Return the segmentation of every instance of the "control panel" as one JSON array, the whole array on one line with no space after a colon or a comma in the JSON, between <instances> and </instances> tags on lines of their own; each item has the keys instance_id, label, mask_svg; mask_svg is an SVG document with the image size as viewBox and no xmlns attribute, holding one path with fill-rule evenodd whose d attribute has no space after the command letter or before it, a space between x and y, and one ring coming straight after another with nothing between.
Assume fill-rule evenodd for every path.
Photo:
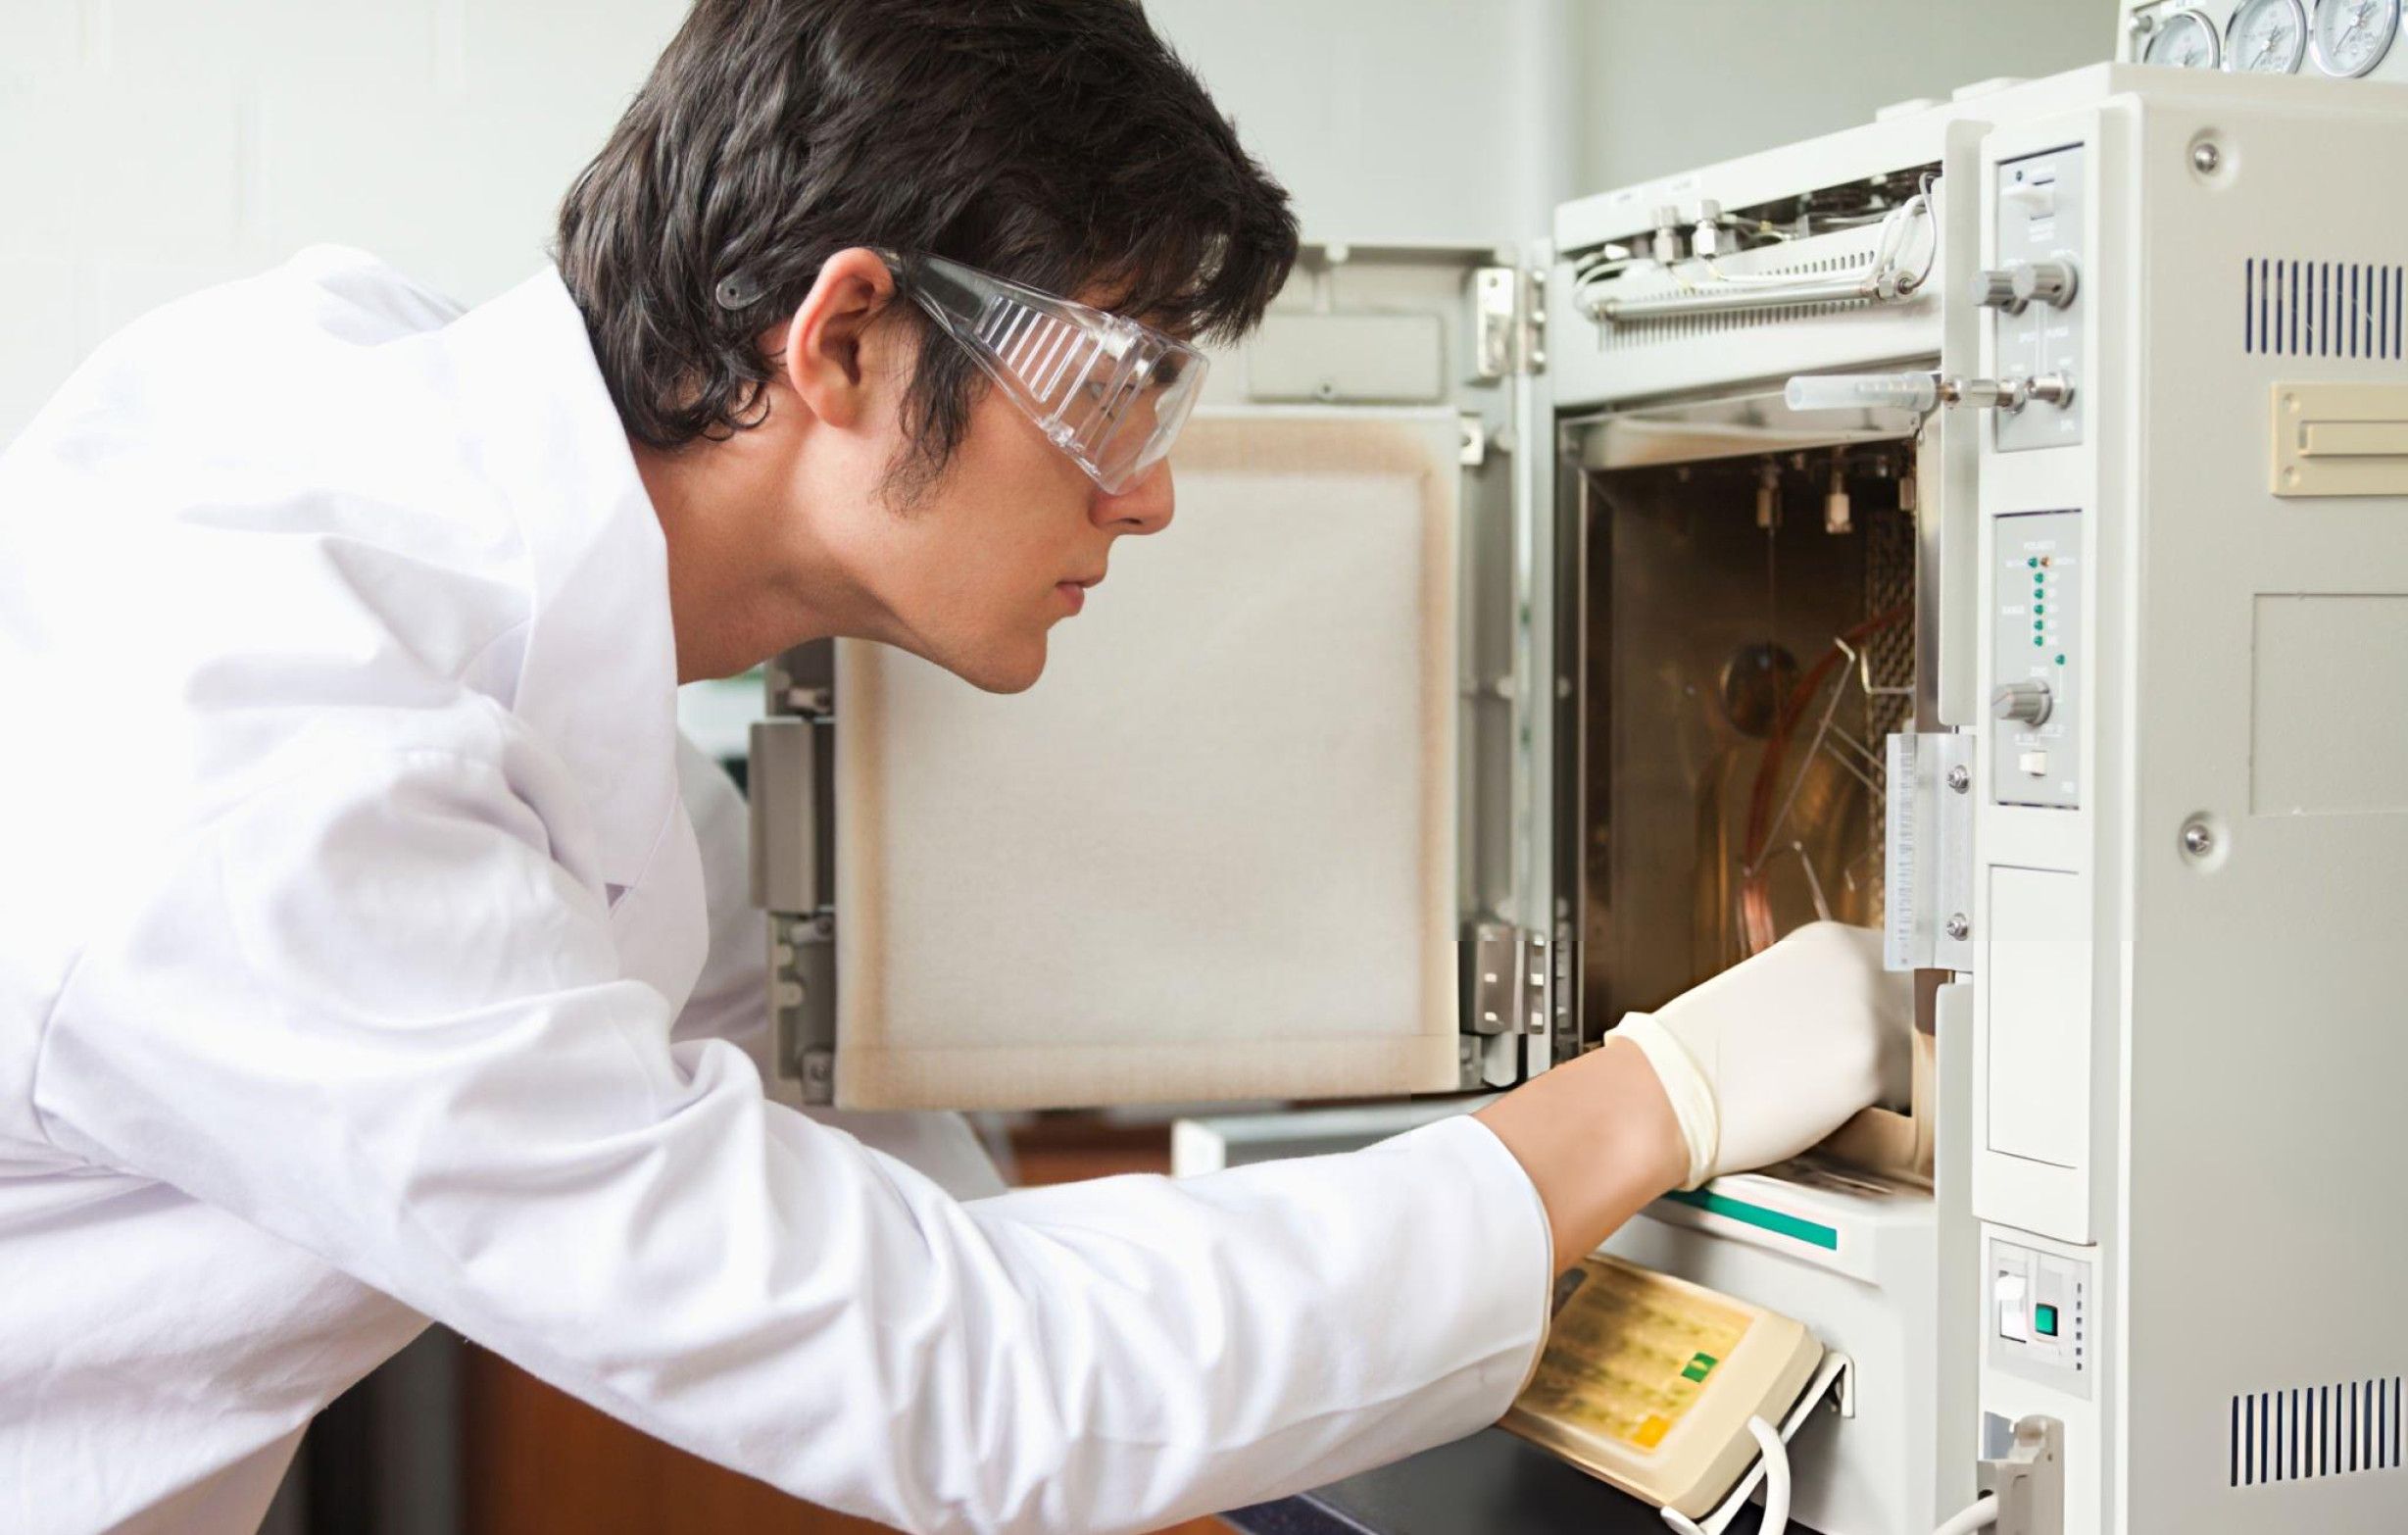
<instances>
[{"instance_id":1,"label":"control panel","mask_svg":"<svg viewBox=\"0 0 2408 1535\"><path fill-rule=\"evenodd\" d=\"M2070 510L2001 516L1993 520L1994 602L1990 711L1997 723L1992 736L1991 785L1994 804L2072 809L2080 805L2080 730L2083 703L2078 687L2083 631L2084 566L2081 514Z\"/></svg>"},{"instance_id":2,"label":"control panel","mask_svg":"<svg viewBox=\"0 0 2408 1535\"><path fill-rule=\"evenodd\" d=\"M1992 1236L1988 1266L1988 1348L1991 1364L2088 1398L2096 1356L2091 1340L2092 1267L2089 1263Z\"/></svg>"},{"instance_id":3,"label":"control panel","mask_svg":"<svg viewBox=\"0 0 2408 1535\"><path fill-rule=\"evenodd\" d=\"M2074 445L2083 440L2085 419L2081 340L2085 169L2083 148L2073 146L2001 164L1996 171L1996 265L1981 273L1975 300L1995 314L1994 372L2001 381L2026 385L2024 403L1995 413L1995 448L2003 452Z\"/></svg>"}]
</instances>

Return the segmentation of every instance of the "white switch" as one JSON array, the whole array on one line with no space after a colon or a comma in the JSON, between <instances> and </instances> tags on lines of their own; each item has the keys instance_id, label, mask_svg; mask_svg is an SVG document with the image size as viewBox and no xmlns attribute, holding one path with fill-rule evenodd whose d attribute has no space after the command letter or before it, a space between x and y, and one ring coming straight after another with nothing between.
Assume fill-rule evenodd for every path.
<instances>
[{"instance_id":1,"label":"white switch","mask_svg":"<svg viewBox=\"0 0 2408 1535\"><path fill-rule=\"evenodd\" d=\"M2027 775L2038 778L2046 776L2049 769L2049 755L2044 751L2025 751L2018 758L2018 768Z\"/></svg>"},{"instance_id":2,"label":"white switch","mask_svg":"<svg viewBox=\"0 0 2408 1535\"><path fill-rule=\"evenodd\" d=\"M2056 189L2053 182L2043 183L2025 183L2012 186L2001 193L2001 200L2022 213L2028 220L2037 221L2052 218L2056 208Z\"/></svg>"},{"instance_id":3,"label":"white switch","mask_svg":"<svg viewBox=\"0 0 2408 1535\"><path fill-rule=\"evenodd\" d=\"M1995 1277L1993 1287L1998 1318L1997 1324L1999 1335L2007 1340L2020 1343L2029 1342L2031 1337L2028 1309L2026 1305L2027 1281L2021 1274L2001 1274Z\"/></svg>"}]
</instances>

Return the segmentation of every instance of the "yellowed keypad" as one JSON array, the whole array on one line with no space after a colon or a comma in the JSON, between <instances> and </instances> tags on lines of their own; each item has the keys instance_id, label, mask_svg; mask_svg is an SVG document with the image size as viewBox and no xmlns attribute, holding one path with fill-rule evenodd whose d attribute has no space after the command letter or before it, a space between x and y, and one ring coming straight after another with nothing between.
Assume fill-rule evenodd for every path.
<instances>
[{"instance_id":1,"label":"yellowed keypad","mask_svg":"<svg viewBox=\"0 0 2408 1535\"><path fill-rule=\"evenodd\" d=\"M1751 1321L1747 1314L1699 1293L1690 1294L1644 1282L1637 1272L1619 1265L1594 1264L1554 1319L1549 1345L1520 1403L1524 1407L1650 1453L1693 1407L1722 1362L1734 1356Z\"/></svg>"},{"instance_id":2,"label":"yellowed keypad","mask_svg":"<svg viewBox=\"0 0 2408 1535\"><path fill-rule=\"evenodd\" d=\"M1729 1490L1755 1455L1745 1424L1752 1414L1777 1423L1804 1388L1823 1350L1798 1322L1676 1278L1597 1256L1586 1260L1565 1281L1542 1361L1502 1425L1641 1497L1698 1518Z\"/></svg>"}]
</instances>

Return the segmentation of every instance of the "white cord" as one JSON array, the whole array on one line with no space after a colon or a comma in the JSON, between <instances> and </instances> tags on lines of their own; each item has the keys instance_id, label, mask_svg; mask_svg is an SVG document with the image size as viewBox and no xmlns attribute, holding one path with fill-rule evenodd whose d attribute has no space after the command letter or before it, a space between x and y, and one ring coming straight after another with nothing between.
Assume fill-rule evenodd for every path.
<instances>
[{"instance_id":1,"label":"white cord","mask_svg":"<svg viewBox=\"0 0 2408 1535\"><path fill-rule=\"evenodd\" d=\"M1759 1445L1765 1465L1764 1502L1758 1535L1785 1535L1791 1501L1792 1479L1785 1444L1777 1430L1762 1417L1751 1415L1746 1426Z\"/></svg>"},{"instance_id":2,"label":"white cord","mask_svg":"<svg viewBox=\"0 0 2408 1535\"><path fill-rule=\"evenodd\" d=\"M1916 220L1933 216L1928 187L1882 216L1876 250L1860 287L1867 295L1895 280L1901 292L1917 287L1929 277L1937 257L1937 232L1922 272L1910 281L1897 281L1903 274L1897 271L1897 260L1905 254L1908 228ZM1695 258L1695 263L1712 281L1701 283L1691 279L1679 263L1660 269L1683 293L1708 293L1716 289L1778 288L1796 285L1808 278L1798 273L1733 273L1724 272L1713 258ZM1608 272L1603 262L1575 270L1574 303L1587 306L1593 286L1625 274L1635 266L1653 264L1635 260Z\"/></svg>"},{"instance_id":3,"label":"white cord","mask_svg":"<svg viewBox=\"0 0 2408 1535\"><path fill-rule=\"evenodd\" d=\"M1764 1468L1764 1501L1758 1535L1785 1535L1791 1503L1792 1475L1784 1442L1778 1430L1759 1415L1751 1415L1745 1426L1758 1445ZM1677 1535L1708 1535L1708 1531L1681 1512L1667 1506L1659 1510L1664 1523ZM1737 1507L1736 1501L1722 1510L1727 1521Z\"/></svg>"},{"instance_id":4,"label":"white cord","mask_svg":"<svg viewBox=\"0 0 2408 1535\"><path fill-rule=\"evenodd\" d=\"M1934 1535L1972 1535L1976 1531L1987 1529L1994 1524L1998 1515L1998 1502L1995 1494L1987 1494L1949 1518L1935 1530Z\"/></svg>"},{"instance_id":5,"label":"white cord","mask_svg":"<svg viewBox=\"0 0 2408 1535\"><path fill-rule=\"evenodd\" d=\"M1884 216L1875 253L1866 279L1868 285L1895 272L1897 260L1905 252L1907 227L1927 214L1929 203L1920 193ZM1698 263L1719 284L1734 287L1794 285L1802 280L1799 273L1736 273L1724 272L1712 258L1700 258Z\"/></svg>"}]
</instances>

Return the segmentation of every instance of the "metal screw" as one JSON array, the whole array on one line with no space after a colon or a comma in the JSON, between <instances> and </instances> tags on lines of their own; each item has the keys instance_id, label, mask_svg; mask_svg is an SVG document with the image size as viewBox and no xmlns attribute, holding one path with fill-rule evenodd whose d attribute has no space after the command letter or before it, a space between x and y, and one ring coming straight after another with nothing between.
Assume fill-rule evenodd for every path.
<instances>
[{"instance_id":1,"label":"metal screw","mask_svg":"<svg viewBox=\"0 0 2408 1535\"><path fill-rule=\"evenodd\" d=\"M2185 826L2182 833L2182 842L2186 851L2195 857L2203 857L2214 851L2216 844L2213 830L2203 822L2193 821Z\"/></svg>"},{"instance_id":2,"label":"metal screw","mask_svg":"<svg viewBox=\"0 0 2408 1535\"><path fill-rule=\"evenodd\" d=\"M1950 768L1945 776L1946 786L1954 792L1962 794L1969 790L1971 779L1970 771L1966 767L1959 765Z\"/></svg>"},{"instance_id":3,"label":"metal screw","mask_svg":"<svg viewBox=\"0 0 2408 1535\"><path fill-rule=\"evenodd\" d=\"M1963 914L1957 913L1950 916L1945 921L1944 930L1951 940L1962 941L1970 935L1971 925L1969 918Z\"/></svg>"},{"instance_id":4,"label":"metal screw","mask_svg":"<svg viewBox=\"0 0 2408 1535\"><path fill-rule=\"evenodd\" d=\"M2221 153L2217 145L2211 142L2205 142L2192 147L2191 162L2195 171L2201 173L2212 173L2220 167Z\"/></svg>"},{"instance_id":5,"label":"metal screw","mask_svg":"<svg viewBox=\"0 0 2408 1535\"><path fill-rule=\"evenodd\" d=\"M831 1054L823 1050L812 1050L805 1053L801 1063L801 1097L806 1104L817 1106L833 1105L834 1099L833 1066Z\"/></svg>"}]
</instances>

